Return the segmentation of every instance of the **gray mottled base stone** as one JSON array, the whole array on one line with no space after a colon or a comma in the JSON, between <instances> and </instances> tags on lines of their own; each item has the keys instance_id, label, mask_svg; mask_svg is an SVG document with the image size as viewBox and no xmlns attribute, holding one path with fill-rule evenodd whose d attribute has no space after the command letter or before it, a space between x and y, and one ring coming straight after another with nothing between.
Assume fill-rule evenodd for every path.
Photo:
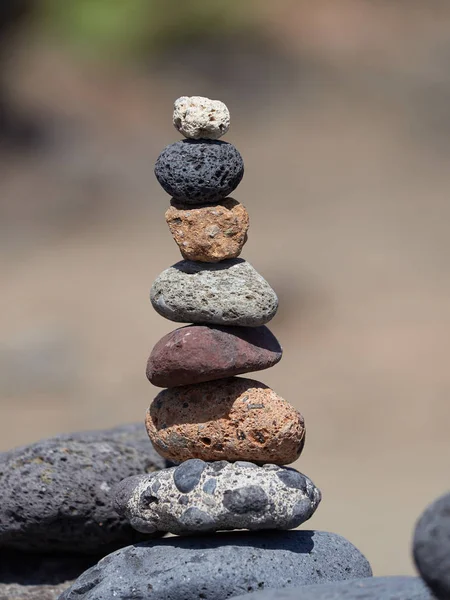
<instances>
[{"instance_id":1,"label":"gray mottled base stone","mask_svg":"<svg viewBox=\"0 0 450 600\"><path fill-rule=\"evenodd\" d=\"M291 468L272 465L258 466L252 463L239 461L232 463L226 461L206 462L199 459L190 459L180 465L151 474L128 478L118 486L115 501L116 510L127 518L132 526L144 533L159 531L182 534L234 529L293 529L311 517L321 500L321 494L309 478Z\"/></svg>"},{"instance_id":2,"label":"gray mottled base stone","mask_svg":"<svg viewBox=\"0 0 450 600\"><path fill-rule=\"evenodd\" d=\"M430 593L422 581L415 577L376 577L318 585L309 585L301 587L279 589L275 589L238 596L235 600L368 600L433 600Z\"/></svg>"},{"instance_id":3,"label":"gray mottled base stone","mask_svg":"<svg viewBox=\"0 0 450 600\"><path fill-rule=\"evenodd\" d=\"M159 469L167 464L154 450L148 439L143 423L109 430L62 435L7 452L0 455L0 548L6 547L29 551L105 554L119 547L142 539L113 508L114 486L126 477Z\"/></svg>"},{"instance_id":4,"label":"gray mottled base stone","mask_svg":"<svg viewBox=\"0 0 450 600\"><path fill-rule=\"evenodd\" d=\"M312 531L292 531L286 532L247 533L237 532L195 537L167 538L124 548L106 557L80 577L70 589L61 595L61 600L123 600L133 598L141 600L220 600L267 588L276 588L367 577L371 576L370 565L362 554L349 542L336 534Z\"/></svg>"},{"instance_id":5,"label":"gray mottled base stone","mask_svg":"<svg viewBox=\"0 0 450 600\"><path fill-rule=\"evenodd\" d=\"M162 272L153 283L150 294L150 299L155 310L162 316L175 322L245 326L261 326L273 319L278 307L278 300L276 294L263 277L247 262L241 259L230 259L215 264L190 261L181 261Z\"/></svg>"},{"instance_id":6,"label":"gray mottled base stone","mask_svg":"<svg viewBox=\"0 0 450 600\"><path fill-rule=\"evenodd\" d=\"M415 530L413 545L413 554L415 562L420 574L439 600L448 600L450 596L450 492L435 501L426 509L418 521Z\"/></svg>"}]
</instances>

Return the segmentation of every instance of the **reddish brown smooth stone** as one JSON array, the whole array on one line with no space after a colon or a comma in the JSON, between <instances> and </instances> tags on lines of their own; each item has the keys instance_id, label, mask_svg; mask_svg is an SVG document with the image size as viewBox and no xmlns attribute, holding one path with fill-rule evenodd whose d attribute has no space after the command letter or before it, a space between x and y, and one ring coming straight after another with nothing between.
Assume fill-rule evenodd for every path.
<instances>
[{"instance_id":1,"label":"reddish brown smooth stone","mask_svg":"<svg viewBox=\"0 0 450 600\"><path fill-rule=\"evenodd\" d=\"M147 364L147 377L155 386L168 388L213 380L269 368L279 362L282 356L282 349L276 338L267 327L236 327L192 325L174 330L162 338L153 348Z\"/></svg>"},{"instance_id":2,"label":"reddish brown smooth stone","mask_svg":"<svg viewBox=\"0 0 450 600\"><path fill-rule=\"evenodd\" d=\"M147 412L146 419L147 432L157 452L169 460L179 462L195 457L205 461L236 460L253 462L259 464L271 463L282 465L293 463L299 456L305 443L305 425L302 415L292 406L267 386L255 380L244 378L229 378L163 390L157 395Z\"/></svg>"}]
</instances>

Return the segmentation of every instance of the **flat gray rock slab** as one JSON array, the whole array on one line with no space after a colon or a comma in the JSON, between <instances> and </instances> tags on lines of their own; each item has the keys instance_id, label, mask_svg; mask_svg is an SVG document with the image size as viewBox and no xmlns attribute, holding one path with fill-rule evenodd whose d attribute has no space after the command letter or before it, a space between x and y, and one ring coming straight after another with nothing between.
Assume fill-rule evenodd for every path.
<instances>
[{"instance_id":1,"label":"flat gray rock slab","mask_svg":"<svg viewBox=\"0 0 450 600\"><path fill-rule=\"evenodd\" d=\"M168 465L153 449L143 424L122 426L111 430L62 435L7 452L0 455L0 548L12 548L28 551L84 553L105 555L115 549L142 539L126 520L120 517L113 508L114 487L123 479L134 474L150 472Z\"/></svg>"},{"instance_id":2,"label":"flat gray rock slab","mask_svg":"<svg viewBox=\"0 0 450 600\"><path fill-rule=\"evenodd\" d=\"M301 587L268 590L239 596L235 600L368 600L434 600L422 580L416 577L376 577L318 585L309 585Z\"/></svg>"},{"instance_id":3,"label":"flat gray rock slab","mask_svg":"<svg viewBox=\"0 0 450 600\"><path fill-rule=\"evenodd\" d=\"M266 324L275 316L278 306L278 300L276 294L267 282L248 262L241 259L230 259L213 264L190 261L181 261L168 268L159 275L151 288L150 297L153 307L161 316L176 322L223 325L249 326L254 327Z\"/></svg>"},{"instance_id":4,"label":"flat gray rock slab","mask_svg":"<svg viewBox=\"0 0 450 600\"><path fill-rule=\"evenodd\" d=\"M413 556L419 572L439 600L448 600L450 596L450 493L439 498L428 507L417 522L413 542Z\"/></svg>"},{"instance_id":5,"label":"flat gray rock slab","mask_svg":"<svg viewBox=\"0 0 450 600\"><path fill-rule=\"evenodd\" d=\"M131 477L125 480L118 486L115 501L116 510L125 516L133 527L144 533L153 533L157 530L177 534L190 534L235 529L264 530L271 529L294 529L312 516L321 500L321 493L309 478L293 469L272 464L258 466L253 463L240 461L232 463L226 461L206 462L199 459L190 459L177 466L151 474Z\"/></svg>"},{"instance_id":6,"label":"flat gray rock slab","mask_svg":"<svg viewBox=\"0 0 450 600\"><path fill-rule=\"evenodd\" d=\"M276 588L367 577L371 576L371 568L364 556L346 539L336 534L316 531L292 531L250 533L236 532L194 537L171 538L138 544L124 548L102 559L97 565L86 572L61 596L61 600L128 600L132 598L142 600L220 600L267 588Z\"/></svg>"}]
</instances>

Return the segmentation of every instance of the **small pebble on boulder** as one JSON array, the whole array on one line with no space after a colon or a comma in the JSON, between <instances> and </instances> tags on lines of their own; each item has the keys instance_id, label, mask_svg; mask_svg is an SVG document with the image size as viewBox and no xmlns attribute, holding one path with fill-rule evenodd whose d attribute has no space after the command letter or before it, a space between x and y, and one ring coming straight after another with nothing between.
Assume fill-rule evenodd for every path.
<instances>
[{"instance_id":1,"label":"small pebble on boulder","mask_svg":"<svg viewBox=\"0 0 450 600\"><path fill-rule=\"evenodd\" d=\"M110 430L62 435L0 454L0 548L13 548L30 552L58 552L94 554L105 554L117 548L141 539L125 520L117 515L113 507L114 486L126 477L139 473L155 471L168 465L166 461L157 454L149 441L143 425L135 424Z\"/></svg>"},{"instance_id":2,"label":"small pebble on boulder","mask_svg":"<svg viewBox=\"0 0 450 600\"><path fill-rule=\"evenodd\" d=\"M278 298L267 282L248 262L238 258L212 264L189 261L181 261L162 272L155 281L151 289L150 296L153 307L161 316L176 322L246 326L254 327L266 324L275 316L278 306Z\"/></svg>"},{"instance_id":3,"label":"small pebble on boulder","mask_svg":"<svg viewBox=\"0 0 450 600\"><path fill-rule=\"evenodd\" d=\"M225 460L244 460L259 464L270 463L281 465L292 463L300 456L305 442L305 425L302 415L292 406L267 386L255 380L235 377L163 390L156 396L147 413L146 425L149 436L156 450L167 459L178 462L192 458L199 458L206 461Z\"/></svg>"},{"instance_id":4,"label":"small pebble on boulder","mask_svg":"<svg viewBox=\"0 0 450 600\"><path fill-rule=\"evenodd\" d=\"M207 203L215 203L224 199L236 189L244 175L244 164L241 156L237 149L231 144L226 142L210 140L182 140L167 146L158 157L155 167L155 175L163 189L178 202L182 204L199 205Z\"/></svg>"},{"instance_id":5,"label":"small pebble on boulder","mask_svg":"<svg viewBox=\"0 0 450 600\"><path fill-rule=\"evenodd\" d=\"M174 104L173 121L174 126L181 134L187 138L198 139L218 139L228 131L230 124L230 114L227 107L223 102L199 96L188 97L184 96L177 99Z\"/></svg>"},{"instance_id":6,"label":"small pebble on boulder","mask_svg":"<svg viewBox=\"0 0 450 600\"><path fill-rule=\"evenodd\" d=\"M175 534L191 534L233 529L293 529L310 518L315 511L321 499L321 494L309 478L291 468L272 465L259 466L248 462L230 463L226 461L207 463L198 459L190 459L178 466L163 470L158 473L131 477L121 482L116 491L115 504L116 510L128 520L141 533L168 532Z\"/></svg>"},{"instance_id":7,"label":"small pebble on boulder","mask_svg":"<svg viewBox=\"0 0 450 600\"><path fill-rule=\"evenodd\" d=\"M69 590L63 593L60 600L128 600L132 598L146 600L224 600L257 590L314 584L372 576L369 562L350 542L336 534L318 531L270 532L260 533L237 532L179 538L170 538L137 544L121 549L105 558L78 578ZM407 600L420 600L414 597Z\"/></svg>"},{"instance_id":8,"label":"small pebble on boulder","mask_svg":"<svg viewBox=\"0 0 450 600\"><path fill-rule=\"evenodd\" d=\"M191 325L174 330L162 338L153 348L147 364L147 377L153 385L167 388L203 382L270 368L281 360L283 350L275 337L266 326L254 327L229 327L198 325Z\"/></svg>"},{"instance_id":9,"label":"small pebble on boulder","mask_svg":"<svg viewBox=\"0 0 450 600\"><path fill-rule=\"evenodd\" d=\"M438 600L448 600L450 596L450 493L440 497L427 508L418 521L416 526L413 543L413 555L418 571Z\"/></svg>"},{"instance_id":10,"label":"small pebble on boulder","mask_svg":"<svg viewBox=\"0 0 450 600\"><path fill-rule=\"evenodd\" d=\"M218 204L192 208L187 208L172 202L172 206L164 214L171 233L184 259L203 262L217 262L227 259L238 257L247 239L247 233L249 225L249 217L245 207L234 199L229 198Z\"/></svg>"}]
</instances>

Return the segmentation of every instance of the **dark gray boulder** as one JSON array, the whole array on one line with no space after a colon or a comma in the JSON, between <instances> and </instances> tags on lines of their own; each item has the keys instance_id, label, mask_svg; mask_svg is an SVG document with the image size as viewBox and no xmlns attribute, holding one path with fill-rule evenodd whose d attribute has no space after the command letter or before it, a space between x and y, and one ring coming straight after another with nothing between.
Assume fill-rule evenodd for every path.
<instances>
[{"instance_id":1,"label":"dark gray boulder","mask_svg":"<svg viewBox=\"0 0 450 600\"><path fill-rule=\"evenodd\" d=\"M104 555L117 548L144 539L113 509L114 487L123 479L132 475L152 472L168 465L155 451L149 440L143 424L135 424L104 431L94 431L62 435L0 454L0 548L13 548L25 551L85 553Z\"/></svg>"},{"instance_id":2,"label":"dark gray boulder","mask_svg":"<svg viewBox=\"0 0 450 600\"><path fill-rule=\"evenodd\" d=\"M375 577L317 585L280 589L273 589L239 596L234 600L367 600L432 600L432 596L422 581L416 577Z\"/></svg>"},{"instance_id":3,"label":"dark gray boulder","mask_svg":"<svg viewBox=\"0 0 450 600\"><path fill-rule=\"evenodd\" d=\"M420 574L439 600L450 600L450 493L440 497L427 508L417 522L413 542L413 554L415 562Z\"/></svg>"},{"instance_id":4,"label":"dark gray boulder","mask_svg":"<svg viewBox=\"0 0 450 600\"><path fill-rule=\"evenodd\" d=\"M291 531L250 533L236 532L194 537L175 537L138 544L124 548L104 558L94 567L85 572L62 596L60 600L122 600L133 598L141 600L189 600L193 599L220 600L262 589L326 582L371 576L370 566L366 559L350 542L337 534L315 531Z\"/></svg>"}]
</instances>

